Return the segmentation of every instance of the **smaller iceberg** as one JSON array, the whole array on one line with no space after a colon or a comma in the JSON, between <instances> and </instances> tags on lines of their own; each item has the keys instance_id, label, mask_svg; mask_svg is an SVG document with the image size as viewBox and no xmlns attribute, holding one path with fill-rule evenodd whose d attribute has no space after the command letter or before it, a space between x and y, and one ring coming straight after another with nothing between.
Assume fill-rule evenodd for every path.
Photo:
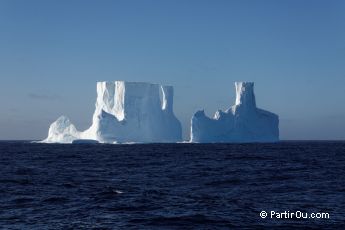
<instances>
[{"instance_id":1,"label":"smaller iceberg","mask_svg":"<svg viewBox=\"0 0 345 230\"><path fill-rule=\"evenodd\" d=\"M195 112L191 120L191 142L207 143L208 142L239 142L274 142L279 141L279 119L277 115L273 113L257 108L254 93L254 82L235 82L236 92L236 101L234 105L224 112L220 110L218 110L212 119L206 116L203 110Z\"/></svg>"},{"instance_id":2,"label":"smaller iceberg","mask_svg":"<svg viewBox=\"0 0 345 230\"><path fill-rule=\"evenodd\" d=\"M75 127L66 116L60 116L56 121L51 124L48 133L48 137L44 140L41 142L48 143L71 143L75 140L80 138L80 134Z\"/></svg>"}]
</instances>

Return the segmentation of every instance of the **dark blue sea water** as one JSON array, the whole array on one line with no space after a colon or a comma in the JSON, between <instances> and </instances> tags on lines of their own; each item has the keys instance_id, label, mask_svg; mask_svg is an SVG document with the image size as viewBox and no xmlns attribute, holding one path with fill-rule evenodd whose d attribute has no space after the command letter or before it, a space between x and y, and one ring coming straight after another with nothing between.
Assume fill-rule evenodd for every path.
<instances>
[{"instance_id":1,"label":"dark blue sea water","mask_svg":"<svg viewBox=\"0 0 345 230\"><path fill-rule=\"evenodd\" d=\"M158 144L136 145L71 145L33 144L26 142L0 142L0 226L5 229L224 229L245 228L249 229L268 228L327 228L342 229L345 225L345 142L284 142L273 144ZM309 218L270 218L270 211L281 212L328 213L330 217L325 219ZM259 216L261 211L266 211L269 216L263 219Z\"/></svg>"}]
</instances>

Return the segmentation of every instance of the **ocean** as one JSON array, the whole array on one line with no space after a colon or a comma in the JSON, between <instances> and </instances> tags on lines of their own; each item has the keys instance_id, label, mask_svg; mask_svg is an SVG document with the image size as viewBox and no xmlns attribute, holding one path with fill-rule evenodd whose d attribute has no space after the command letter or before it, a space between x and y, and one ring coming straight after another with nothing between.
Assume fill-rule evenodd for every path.
<instances>
[{"instance_id":1,"label":"ocean","mask_svg":"<svg viewBox=\"0 0 345 230\"><path fill-rule=\"evenodd\" d=\"M90 144L34 144L27 141L0 141L0 226L4 229L258 229L262 228L303 229L310 228L343 229L345 225L345 142L311 141L289 141L270 144L137 144L128 145Z\"/></svg>"}]
</instances>

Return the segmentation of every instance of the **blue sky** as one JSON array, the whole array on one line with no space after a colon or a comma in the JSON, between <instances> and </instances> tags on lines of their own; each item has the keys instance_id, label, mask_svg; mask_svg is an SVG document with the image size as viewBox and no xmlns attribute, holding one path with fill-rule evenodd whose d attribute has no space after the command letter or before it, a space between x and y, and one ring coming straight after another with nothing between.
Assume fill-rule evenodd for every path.
<instances>
[{"instance_id":1,"label":"blue sky","mask_svg":"<svg viewBox=\"0 0 345 230\"><path fill-rule=\"evenodd\" d=\"M212 116L217 109L228 109L235 101L234 81L254 81L258 107L275 112L280 116L280 139L345 139L345 1L290 0L282 1L201 1L175 0L103 1L35 1L0 0L0 139L41 139L46 137L49 124L63 114L68 116L78 129L82 130L90 126L96 98L96 82L120 80L152 82L173 85L175 89L174 109L184 128L184 136L188 136L190 118L196 110L205 108L206 114Z\"/></svg>"}]
</instances>

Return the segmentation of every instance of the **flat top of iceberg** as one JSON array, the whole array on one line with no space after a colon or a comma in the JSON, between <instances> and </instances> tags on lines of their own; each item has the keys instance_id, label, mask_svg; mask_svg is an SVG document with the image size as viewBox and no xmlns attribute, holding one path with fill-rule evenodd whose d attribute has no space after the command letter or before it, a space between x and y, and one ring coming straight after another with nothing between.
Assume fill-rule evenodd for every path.
<instances>
[{"instance_id":1,"label":"flat top of iceberg","mask_svg":"<svg viewBox=\"0 0 345 230\"><path fill-rule=\"evenodd\" d=\"M156 85L160 86L163 84L149 82L133 81L117 80L115 81L97 81L97 83L123 83L127 85ZM170 85L165 85L163 86L168 86L173 87Z\"/></svg>"}]
</instances>

